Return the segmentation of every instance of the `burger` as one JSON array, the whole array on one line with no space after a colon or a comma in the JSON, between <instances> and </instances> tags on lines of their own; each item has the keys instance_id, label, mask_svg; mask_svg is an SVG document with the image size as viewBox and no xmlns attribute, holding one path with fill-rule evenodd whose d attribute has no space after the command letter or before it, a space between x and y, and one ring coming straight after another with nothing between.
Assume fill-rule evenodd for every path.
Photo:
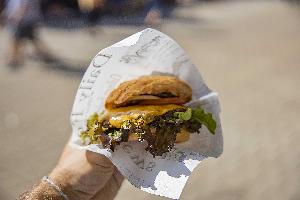
<instances>
[{"instance_id":1,"label":"burger","mask_svg":"<svg viewBox=\"0 0 300 200\"><path fill-rule=\"evenodd\" d=\"M101 113L94 113L88 118L86 130L81 132L80 136L85 144L101 144L105 147L114 151L115 147L122 142L137 141L141 142L146 141L147 143L146 151L148 151L154 156L161 156L163 153L168 152L172 149L175 143L180 143L188 141L191 133L200 133L200 129L203 125L208 129L211 134L215 134L216 126L216 122L213 118L212 114L204 111L201 107L193 108L184 105L192 99L192 90L188 84L178 78L171 76L152 75L150 76L143 76L133 80L127 81L122 83L109 94L105 102L105 111Z\"/></svg>"}]
</instances>

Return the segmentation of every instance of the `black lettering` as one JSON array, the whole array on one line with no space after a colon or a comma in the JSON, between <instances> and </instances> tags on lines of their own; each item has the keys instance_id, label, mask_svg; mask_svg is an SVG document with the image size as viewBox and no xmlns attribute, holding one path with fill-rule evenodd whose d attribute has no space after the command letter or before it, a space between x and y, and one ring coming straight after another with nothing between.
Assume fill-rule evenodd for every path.
<instances>
[{"instance_id":1,"label":"black lettering","mask_svg":"<svg viewBox=\"0 0 300 200\"><path fill-rule=\"evenodd\" d=\"M71 115L74 116L80 116L84 114L84 112L82 111L75 111L77 112L72 112Z\"/></svg>"},{"instance_id":2,"label":"black lettering","mask_svg":"<svg viewBox=\"0 0 300 200\"><path fill-rule=\"evenodd\" d=\"M123 146L124 153L125 152L129 154L131 153L133 149L131 145L125 144Z\"/></svg>"},{"instance_id":3,"label":"black lettering","mask_svg":"<svg viewBox=\"0 0 300 200\"><path fill-rule=\"evenodd\" d=\"M86 89L88 90L92 89L92 85L82 85L78 88L81 89Z\"/></svg>"},{"instance_id":4,"label":"black lettering","mask_svg":"<svg viewBox=\"0 0 300 200\"><path fill-rule=\"evenodd\" d=\"M179 162L183 162L186 157L187 157L183 151L177 151L175 155L175 157Z\"/></svg>"},{"instance_id":5,"label":"black lettering","mask_svg":"<svg viewBox=\"0 0 300 200\"><path fill-rule=\"evenodd\" d=\"M145 167L146 171L151 172L154 168L156 165L156 163L154 162L149 162L146 168Z\"/></svg>"},{"instance_id":6,"label":"black lettering","mask_svg":"<svg viewBox=\"0 0 300 200\"><path fill-rule=\"evenodd\" d=\"M90 77L94 77L97 78L98 76L101 72L100 70L92 70L90 74L92 76Z\"/></svg>"},{"instance_id":7,"label":"black lettering","mask_svg":"<svg viewBox=\"0 0 300 200\"><path fill-rule=\"evenodd\" d=\"M138 155L132 155L134 156L130 156L130 157L136 165L140 167L142 169L144 169L145 165L145 163L144 159L142 159L140 160Z\"/></svg>"},{"instance_id":8,"label":"black lettering","mask_svg":"<svg viewBox=\"0 0 300 200\"><path fill-rule=\"evenodd\" d=\"M94 77L93 79L91 78L87 80L87 84L88 83L94 84L96 80Z\"/></svg>"},{"instance_id":9,"label":"black lettering","mask_svg":"<svg viewBox=\"0 0 300 200\"><path fill-rule=\"evenodd\" d=\"M139 60L137 59L140 58L144 57L144 54L148 52L151 47L158 46L160 44L160 40L161 36L157 36L154 38L149 42L145 44L133 54L131 55L124 55L120 60L120 62L131 63L135 63Z\"/></svg>"},{"instance_id":10,"label":"black lettering","mask_svg":"<svg viewBox=\"0 0 300 200\"><path fill-rule=\"evenodd\" d=\"M107 55L99 53L99 54L96 55L92 62L92 63L95 68L99 68L104 66L110 59L113 56L111 55Z\"/></svg>"},{"instance_id":11,"label":"black lettering","mask_svg":"<svg viewBox=\"0 0 300 200\"><path fill-rule=\"evenodd\" d=\"M92 94L88 94L84 91L83 90L80 94L79 101L82 101L90 96Z\"/></svg>"}]
</instances>

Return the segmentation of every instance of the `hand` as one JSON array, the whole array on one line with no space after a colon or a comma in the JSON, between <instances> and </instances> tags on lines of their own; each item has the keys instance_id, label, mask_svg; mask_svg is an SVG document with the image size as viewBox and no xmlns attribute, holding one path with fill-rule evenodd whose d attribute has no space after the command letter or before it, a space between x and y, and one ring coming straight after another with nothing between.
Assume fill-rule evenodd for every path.
<instances>
[{"instance_id":1,"label":"hand","mask_svg":"<svg viewBox=\"0 0 300 200\"><path fill-rule=\"evenodd\" d=\"M70 146L68 144L65 148L57 165L54 169L49 176L61 189L69 198L70 200L74 200L81 199L79 200L99 199L104 200L109 199L113 199L117 193L124 178L112 163L109 159L102 155L93 152L87 151L83 151L75 149Z\"/></svg>"}]
</instances>

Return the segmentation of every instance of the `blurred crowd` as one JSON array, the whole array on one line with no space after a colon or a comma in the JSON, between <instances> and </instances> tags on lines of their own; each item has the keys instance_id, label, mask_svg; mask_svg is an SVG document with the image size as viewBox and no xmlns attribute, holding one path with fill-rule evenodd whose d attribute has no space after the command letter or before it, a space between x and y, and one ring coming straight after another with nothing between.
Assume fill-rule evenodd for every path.
<instances>
[{"instance_id":1,"label":"blurred crowd","mask_svg":"<svg viewBox=\"0 0 300 200\"><path fill-rule=\"evenodd\" d=\"M57 26L61 23L63 27L71 24L74 20L80 21L81 26L86 27L92 35L96 33L96 25L101 24L102 18L108 16L117 18L117 21L121 21L121 18L126 19L130 16L133 19L141 19L140 22L135 21L135 24L144 24L148 26L157 26L161 24L163 18L170 17L172 12L177 5L189 4L197 0L0 0L0 24L4 24L11 36L10 49L10 57L7 62L12 68L16 68L24 63L24 58L23 48L24 41L32 43L36 52L36 55L43 61L50 63L55 61L54 56L50 54L46 46L40 38L38 34L38 28L41 23Z\"/></svg>"},{"instance_id":2,"label":"blurred crowd","mask_svg":"<svg viewBox=\"0 0 300 200\"><path fill-rule=\"evenodd\" d=\"M86 19L89 23L93 23L101 21L101 16L105 15L108 16L126 16L130 15L143 16L145 17L145 23L151 25L157 25L160 19L164 17L168 17L175 6L185 4L189 4L198 0L40 0L36 1L39 5L44 18L48 19L52 17L78 17ZM20 0L0 0L0 12L4 10L5 7L9 6L9 4L17 4L17 2L22 2L26 3L27 0L22 1Z\"/></svg>"}]
</instances>

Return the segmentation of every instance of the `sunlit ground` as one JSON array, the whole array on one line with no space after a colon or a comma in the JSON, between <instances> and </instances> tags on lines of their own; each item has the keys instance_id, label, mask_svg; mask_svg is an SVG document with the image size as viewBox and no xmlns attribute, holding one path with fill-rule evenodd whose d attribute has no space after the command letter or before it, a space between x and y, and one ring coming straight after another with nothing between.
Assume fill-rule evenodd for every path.
<instances>
[{"instance_id":1,"label":"sunlit ground","mask_svg":"<svg viewBox=\"0 0 300 200\"><path fill-rule=\"evenodd\" d=\"M219 158L206 160L194 170L182 194L182 199L202 199L239 200L268 199L277 200L288 199L293 200L300 199L300 123L300 95L299 91L300 81L300 7L280 1L233 2L202 4L177 10L175 19L166 21L159 29L172 37L185 49L199 69L210 88L218 92L220 96L224 137L224 154ZM132 26L108 26L99 27L97 35L93 37L85 30L62 30L42 28L42 37L54 54L65 62L65 66L56 66L46 65L36 59L29 50L25 66L14 72L6 66L8 39L8 33L0 29L0 193L0 199L12 199L51 170L70 134L69 116L75 94L81 78L82 72L96 53L101 49L145 28ZM156 199L163 199L138 190L125 181L116 199Z\"/></svg>"}]
</instances>

